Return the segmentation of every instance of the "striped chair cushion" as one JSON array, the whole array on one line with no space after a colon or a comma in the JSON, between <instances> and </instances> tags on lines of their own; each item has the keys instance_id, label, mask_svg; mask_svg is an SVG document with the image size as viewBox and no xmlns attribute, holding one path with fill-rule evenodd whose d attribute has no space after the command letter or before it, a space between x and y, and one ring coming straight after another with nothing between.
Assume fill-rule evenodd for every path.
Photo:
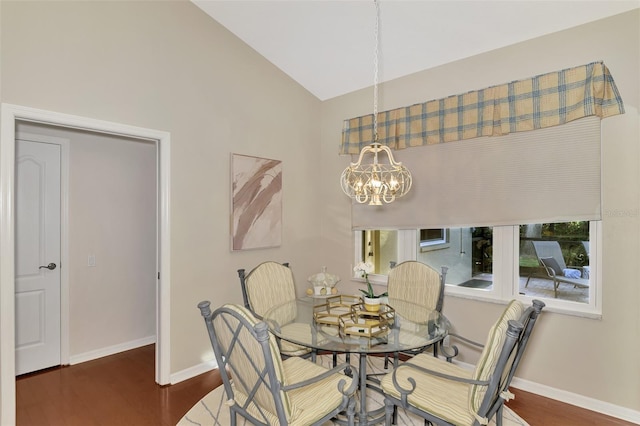
<instances>
[{"instance_id":1,"label":"striped chair cushion","mask_svg":"<svg viewBox=\"0 0 640 426\"><path fill-rule=\"evenodd\" d=\"M389 304L391 304L397 314L406 319L417 324L425 324L430 320L435 320L438 314L433 309L427 308L424 305L418 304L410 300L409 301L402 299L395 299L390 296Z\"/></svg>"},{"instance_id":2,"label":"striped chair cushion","mask_svg":"<svg viewBox=\"0 0 640 426\"><path fill-rule=\"evenodd\" d=\"M290 425L305 426L312 424L322 418L327 412L340 406L343 395L338 389L338 384L341 379L345 379L345 388L349 386L354 379L341 374L335 374L314 384L287 392L293 407L293 413L290 419ZM283 362L287 384L295 383L312 378L326 372L326 368L304 359L293 357Z\"/></svg>"},{"instance_id":3,"label":"striped chair cushion","mask_svg":"<svg viewBox=\"0 0 640 426\"><path fill-rule=\"evenodd\" d=\"M408 261L399 264L390 270L388 277L388 294L390 298L404 300L427 307L432 310L436 309L437 304L440 294L440 273L422 262Z\"/></svg>"},{"instance_id":4,"label":"striped chair cushion","mask_svg":"<svg viewBox=\"0 0 640 426\"><path fill-rule=\"evenodd\" d=\"M312 335L310 324L296 323L291 323L282 327L283 333L299 341L311 343ZM280 352L290 356L299 356L310 352L310 349L284 340L280 340ZM284 332L285 328L287 332Z\"/></svg>"},{"instance_id":5,"label":"striped chair cushion","mask_svg":"<svg viewBox=\"0 0 640 426\"><path fill-rule=\"evenodd\" d=\"M477 380L489 380L491 375L494 371L501 351L506 339L506 334L509 320L519 320L524 311L524 307L521 302L514 299L509 303L504 311L490 330L485 346L478 362L472 377ZM477 413L486 394L486 386L478 385L472 385L469 391L469 409Z\"/></svg>"},{"instance_id":6,"label":"striped chair cushion","mask_svg":"<svg viewBox=\"0 0 640 426\"><path fill-rule=\"evenodd\" d=\"M295 286L292 272L290 268L279 263L271 261L267 261L259 265L248 274L245 279L246 290L250 306L255 313L262 316L272 307L294 299L296 299Z\"/></svg>"},{"instance_id":7,"label":"striped chair cushion","mask_svg":"<svg viewBox=\"0 0 640 426\"><path fill-rule=\"evenodd\" d=\"M397 373L398 382L405 389L412 388L407 379L411 376L416 382L416 390L408 396L408 402L413 406L445 420L450 423L458 425L471 425L475 419L468 409L468 398L470 385L440 378L411 368L399 367ZM450 375L467 379L471 378L472 371L426 354L419 354L404 364L411 364ZM392 380L392 374L387 374L382 378L381 385L385 393L399 399L401 394L395 387Z\"/></svg>"},{"instance_id":8,"label":"striped chair cushion","mask_svg":"<svg viewBox=\"0 0 640 426\"><path fill-rule=\"evenodd\" d=\"M228 360L230 365L234 366L230 374L234 378L233 383L235 399L241 406L246 402L251 388L258 380L258 375L252 363L256 365L258 371L263 371L265 367L265 358L260 344L250 333L249 329L243 328L238 338L246 352L236 346ZM264 384L258 390L253 399L251 405L246 409L258 418L263 418L254 404L259 405L262 409L267 411L267 417L273 417L277 419L276 410L273 396L270 390ZM214 328L219 342L222 347L223 352L227 353L229 346L234 338L233 334L237 323L232 322L235 318L228 316L217 316L214 322ZM269 332L269 344L277 380L284 383L285 372L275 337ZM253 327L258 322L251 312L242 306L228 304L224 306L230 309L247 319ZM291 402L286 392L280 392L285 411L290 415L294 414ZM244 388L243 383L247 384L250 388ZM231 325L231 330L227 325L228 321Z\"/></svg>"},{"instance_id":9,"label":"striped chair cushion","mask_svg":"<svg viewBox=\"0 0 640 426\"><path fill-rule=\"evenodd\" d=\"M341 379L345 379L345 387L348 387L353 379L343 375L336 374L314 384L286 392L290 400L292 409L288 421L289 426L307 426L319 420L328 412L340 406L342 402L342 395L338 388L338 384ZM284 385L300 382L314 377L326 372L326 368L301 358L293 357L284 361L282 365L287 379ZM266 419L269 425L280 425L275 410L271 411L260 410L252 403L248 408L249 412L258 419ZM242 405L246 400L246 394L242 394L236 398ZM264 409L263 403L259 405ZM318 403L320 399L322 403Z\"/></svg>"},{"instance_id":10,"label":"striped chair cushion","mask_svg":"<svg viewBox=\"0 0 640 426\"><path fill-rule=\"evenodd\" d=\"M255 267L245 278L245 285L250 306L254 312L262 316L273 306L280 305L288 301L292 301L290 310L278 310L282 317L278 319L278 323L284 324L295 319L296 315L296 304L293 302L296 298L294 281L292 272L290 268L277 262L267 261ZM288 356L299 356L309 353L311 349L283 341L282 340L280 348L282 353Z\"/></svg>"}]
</instances>

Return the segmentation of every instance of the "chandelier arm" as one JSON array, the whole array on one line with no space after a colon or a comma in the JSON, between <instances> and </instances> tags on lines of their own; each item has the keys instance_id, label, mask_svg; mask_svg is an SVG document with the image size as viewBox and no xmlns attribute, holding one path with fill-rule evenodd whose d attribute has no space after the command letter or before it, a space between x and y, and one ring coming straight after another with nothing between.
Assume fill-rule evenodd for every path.
<instances>
[{"instance_id":1,"label":"chandelier arm","mask_svg":"<svg viewBox=\"0 0 640 426\"><path fill-rule=\"evenodd\" d=\"M392 152L388 146L384 145L379 145L379 150L382 150L386 152L389 159L390 164L394 166L398 166L401 167L403 162L399 162L394 159Z\"/></svg>"},{"instance_id":2,"label":"chandelier arm","mask_svg":"<svg viewBox=\"0 0 640 426\"><path fill-rule=\"evenodd\" d=\"M370 146L365 146L361 151L358 158L357 162L352 162L350 163L350 167L357 167L361 165L364 155L370 151L371 150Z\"/></svg>"}]
</instances>

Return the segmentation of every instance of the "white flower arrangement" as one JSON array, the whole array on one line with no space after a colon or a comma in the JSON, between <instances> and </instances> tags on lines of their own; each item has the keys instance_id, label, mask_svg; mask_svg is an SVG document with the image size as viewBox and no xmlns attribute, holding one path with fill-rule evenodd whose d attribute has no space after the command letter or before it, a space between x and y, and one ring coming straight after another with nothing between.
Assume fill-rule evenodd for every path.
<instances>
[{"instance_id":1,"label":"white flower arrangement","mask_svg":"<svg viewBox=\"0 0 640 426\"><path fill-rule=\"evenodd\" d=\"M354 267L353 271L357 273L359 272L366 280L368 275L374 271L374 267L372 263L370 262L360 262Z\"/></svg>"},{"instance_id":2,"label":"white flower arrangement","mask_svg":"<svg viewBox=\"0 0 640 426\"><path fill-rule=\"evenodd\" d=\"M369 280L368 275L374 271L374 265L370 262L360 262L353 268L354 272L361 274L360 276L364 277L367 284L367 290L360 289L364 296L371 298L377 298L387 296L387 292L377 295L374 293L373 288Z\"/></svg>"}]
</instances>

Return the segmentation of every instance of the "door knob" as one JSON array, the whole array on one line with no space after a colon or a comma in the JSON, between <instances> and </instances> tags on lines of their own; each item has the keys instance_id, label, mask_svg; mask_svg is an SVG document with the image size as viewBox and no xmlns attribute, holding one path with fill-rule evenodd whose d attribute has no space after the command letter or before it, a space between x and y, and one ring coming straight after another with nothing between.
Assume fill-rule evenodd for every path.
<instances>
[{"instance_id":1,"label":"door knob","mask_svg":"<svg viewBox=\"0 0 640 426\"><path fill-rule=\"evenodd\" d=\"M50 270L54 270L55 269L57 265L54 263L49 263L48 265L44 266L40 266L39 269L45 268Z\"/></svg>"}]
</instances>

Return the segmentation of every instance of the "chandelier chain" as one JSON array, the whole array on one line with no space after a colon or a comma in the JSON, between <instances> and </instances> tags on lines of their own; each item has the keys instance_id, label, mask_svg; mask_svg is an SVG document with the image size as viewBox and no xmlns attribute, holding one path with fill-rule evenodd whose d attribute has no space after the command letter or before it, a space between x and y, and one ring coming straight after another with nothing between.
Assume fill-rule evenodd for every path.
<instances>
[{"instance_id":1,"label":"chandelier chain","mask_svg":"<svg viewBox=\"0 0 640 426\"><path fill-rule=\"evenodd\" d=\"M374 43L374 72L373 117L373 134L374 142L378 142L378 83L379 61L379 19L380 9L378 0L374 0L375 8L375 12Z\"/></svg>"}]
</instances>

